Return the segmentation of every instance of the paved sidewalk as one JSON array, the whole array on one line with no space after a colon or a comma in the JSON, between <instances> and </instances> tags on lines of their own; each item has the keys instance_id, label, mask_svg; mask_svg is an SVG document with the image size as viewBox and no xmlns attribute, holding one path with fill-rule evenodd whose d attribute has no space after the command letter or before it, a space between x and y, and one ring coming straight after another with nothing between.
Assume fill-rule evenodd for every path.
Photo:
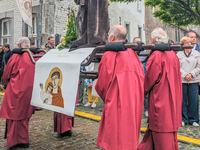
<instances>
[{"instance_id":1,"label":"paved sidewalk","mask_svg":"<svg viewBox=\"0 0 200 150\"><path fill-rule=\"evenodd\" d=\"M75 117L75 126L72 130L73 133L72 137L65 137L59 140L56 136L57 134L53 132L53 112L48 110L41 110L43 111L38 111L34 114L30 120L29 126L30 148L26 149L28 150L83 150L103 150L96 146L96 141L98 133L99 123L100 122L89 120L90 119L85 119L81 117ZM99 109L103 108L103 103L100 99L98 105L97 103L97 108L93 109L89 108L86 108L82 106L76 107L76 110L78 110L82 111L101 116L101 111L99 111ZM7 148L6 145L6 140L4 140L5 123L5 119L1 118L0 119L0 150L4 150ZM192 137L198 137L199 139L199 128L189 127L185 127L180 129L180 133L182 132L183 135L187 134L188 135ZM196 146L191 144L179 143L179 146L180 150L200 150L200 147L194 147ZM145 128L146 123L145 123L147 119L143 118L142 122L142 126L144 126ZM0 96L0 106L2 101L2 96ZM140 142L142 140L143 134L141 134L140 138ZM87 97L85 97L84 102L85 104L87 101Z\"/></svg>"}]
</instances>

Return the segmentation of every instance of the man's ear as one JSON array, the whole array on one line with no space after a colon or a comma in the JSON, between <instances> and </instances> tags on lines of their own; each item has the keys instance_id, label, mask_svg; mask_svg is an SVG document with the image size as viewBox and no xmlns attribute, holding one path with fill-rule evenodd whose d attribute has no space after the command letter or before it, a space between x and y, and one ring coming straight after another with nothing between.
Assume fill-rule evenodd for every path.
<instances>
[{"instance_id":1,"label":"man's ear","mask_svg":"<svg viewBox=\"0 0 200 150\"><path fill-rule=\"evenodd\" d=\"M110 38L111 43L112 42L115 42L115 38L113 34Z\"/></svg>"},{"instance_id":2,"label":"man's ear","mask_svg":"<svg viewBox=\"0 0 200 150\"><path fill-rule=\"evenodd\" d=\"M155 44L155 37L154 39L150 39L150 43L153 44Z\"/></svg>"},{"instance_id":3,"label":"man's ear","mask_svg":"<svg viewBox=\"0 0 200 150\"><path fill-rule=\"evenodd\" d=\"M21 48L22 48L20 43L19 45L18 43L18 47Z\"/></svg>"}]
</instances>

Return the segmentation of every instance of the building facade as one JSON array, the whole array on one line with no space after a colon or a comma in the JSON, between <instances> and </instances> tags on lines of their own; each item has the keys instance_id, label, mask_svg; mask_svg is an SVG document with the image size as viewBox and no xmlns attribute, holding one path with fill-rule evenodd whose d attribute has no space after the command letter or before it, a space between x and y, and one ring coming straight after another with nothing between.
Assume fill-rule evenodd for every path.
<instances>
[{"instance_id":1,"label":"building facade","mask_svg":"<svg viewBox=\"0 0 200 150\"><path fill-rule=\"evenodd\" d=\"M11 45L11 49L17 46L19 38L24 36L29 37L34 37L37 45L38 41L39 32L38 28L39 24L39 8L40 10L39 4L40 0L32 0L33 5L32 9L33 15L33 27L31 28L22 21L22 18L16 2L15 0L0 0L0 45L7 43ZM144 43L145 41L145 21L144 17L145 13L144 0L139 1L127 4L123 3L110 3L109 8L109 12L110 26L116 24L120 24L124 26L127 30L127 40L131 43L134 37L140 37ZM68 18L68 8L74 7L77 14L79 6L75 5L74 0L43 0L42 9L42 32L41 30L42 36L42 48L47 42L47 37L52 36L58 35L63 36L65 32L66 23Z\"/></svg>"}]
</instances>

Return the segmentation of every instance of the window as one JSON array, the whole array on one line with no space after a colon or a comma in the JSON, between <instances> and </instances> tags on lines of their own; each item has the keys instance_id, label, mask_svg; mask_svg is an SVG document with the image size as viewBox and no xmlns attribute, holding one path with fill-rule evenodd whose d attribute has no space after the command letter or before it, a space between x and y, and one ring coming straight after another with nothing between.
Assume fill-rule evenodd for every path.
<instances>
[{"instance_id":1,"label":"window","mask_svg":"<svg viewBox=\"0 0 200 150\"><path fill-rule=\"evenodd\" d=\"M119 25L121 25L121 17L119 17Z\"/></svg>"},{"instance_id":2,"label":"window","mask_svg":"<svg viewBox=\"0 0 200 150\"><path fill-rule=\"evenodd\" d=\"M141 11L141 1L137 0L137 10L140 11Z\"/></svg>"},{"instance_id":3,"label":"window","mask_svg":"<svg viewBox=\"0 0 200 150\"><path fill-rule=\"evenodd\" d=\"M130 41L130 23L126 22L125 21L125 26L127 33L126 38L129 43Z\"/></svg>"},{"instance_id":4,"label":"window","mask_svg":"<svg viewBox=\"0 0 200 150\"><path fill-rule=\"evenodd\" d=\"M138 26L138 36L141 40L142 38L142 27L140 26Z\"/></svg>"},{"instance_id":5,"label":"window","mask_svg":"<svg viewBox=\"0 0 200 150\"><path fill-rule=\"evenodd\" d=\"M33 14L32 21L32 28L28 26L28 37L33 37L35 40L35 46L37 46L37 16Z\"/></svg>"},{"instance_id":6,"label":"window","mask_svg":"<svg viewBox=\"0 0 200 150\"><path fill-rule=\"evenodd\" d=\"M180 41L180 30L176 28L175 31L175 39L178 44Z\"/></svg>"},{"instance_id":7,"label":"window","mask_svg":"<svg viewBox=\"0 0 200 150\"><path fill-rule=\"evenodd\" d=\"M8 19L4 19L3 21L2 19L2 23L1 38L1 44L3 45L7 43L8 45L9 43L9 38L11 37L9 32L10 20Z\"/></svg>"}]
</instances>

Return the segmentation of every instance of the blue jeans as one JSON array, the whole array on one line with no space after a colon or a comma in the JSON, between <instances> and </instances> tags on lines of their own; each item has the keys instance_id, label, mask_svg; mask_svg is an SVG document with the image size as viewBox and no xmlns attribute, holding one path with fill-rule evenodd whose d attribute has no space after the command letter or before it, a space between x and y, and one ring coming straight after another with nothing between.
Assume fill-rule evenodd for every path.
<instances>
[{"instance_id":1,"label":"blue jeans","mask_svg":"<svg viewBox=\"0 0 200 150\"><path fill-rule=\"evenodd\" d=\"M199 123L199 108L198 91L198 83L192 83L188 84L186 83L182 83L183 98L182 105L182 120L185 124L186 123L192 124L194 122Z\"/></svg>"}]
</instances>

